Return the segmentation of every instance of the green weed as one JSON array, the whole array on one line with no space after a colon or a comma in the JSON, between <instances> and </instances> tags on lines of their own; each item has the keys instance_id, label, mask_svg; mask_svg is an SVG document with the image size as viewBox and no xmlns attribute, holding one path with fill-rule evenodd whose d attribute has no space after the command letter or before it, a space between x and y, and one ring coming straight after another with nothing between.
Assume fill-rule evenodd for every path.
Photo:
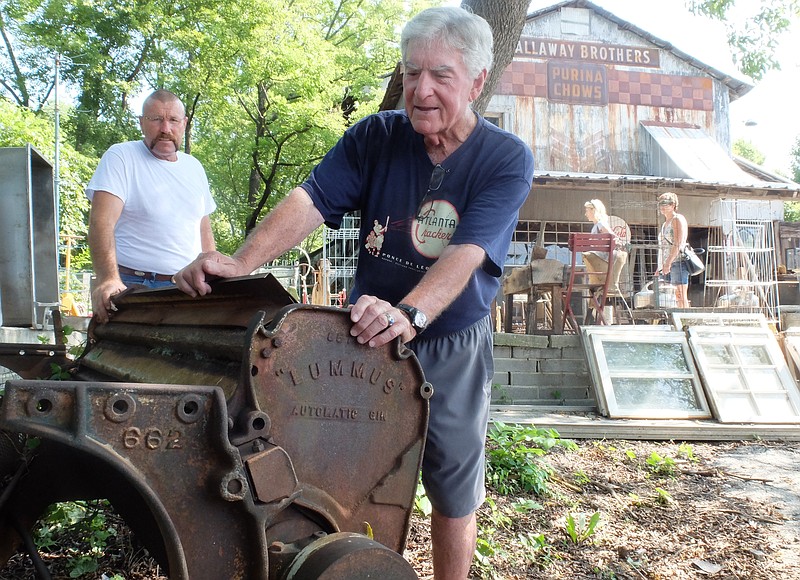
<instances>
[{"instance_id":1,"label":"green weed","mask_svg":"<svg viewBox=\"0 0 800 580\"><path fill-rule=\"evenodd\" d=\"M484 515L483 511L480 512L478 522L478 535L474 559L475 566L481 571L481 577L493 580L501 580L502 576L498 576L492 563L492 559L505 559L507 555L506 551L495 540L498 528L508 528L513 524L513 520L502 512L491 498L486 498L486 504L489 508L489 515Z\"/></svg>"},{"instance_id":2,"label":"green weed","mask_svg":"<svg viewBox=\"0 0 800 580\"><path fill-rule=\"evenodd\" d=\"M684 442L679 445L678 454L682 456L691 462L695 463L699 461L699 458L695 456L692 445Z\"/></svg>"},{"instance_id":3,"label":"green weed","mask_svg":"<svg viewBox=\"0 0 800 580\"><path fill-rule=\"evenodd\" d=\"M512 404L513 400L507 391L505 387L495 383L492 386L492 390L494 393L493 400L500 404Z\"/></svg>"},{"instance_id":4,"label":"green weed","mask_svg":"<svg viewBox=\"0 0 800 580\"><path fill-rule=\"evenodd\" d=\"M522 553L527 561L531 564L541 568L545 567L552 561L551 546L543 533L535 534L532 532L527 532L523 534L518 534L517 539L520 543L522 547Z\"/></svg>"},{"instance_id":5,"label":"green weed","mask_svg":"<svg viewBox=\"0 0 800 580\"><path fill-rule=\"evenodd\" d=\"M544 509L541 504L531 499L521 499L512 504L514 511L521 513L526 513L532 511L536 511Z\"/></svg>"},{"instance_id":6,"label":"green weed","mask_svg":"<svg viewBox=\"0 0 800 580\"><path fill-rule=\"evenodd\" d=\"M656 503L660 505L668 505L674 501L673 497L665 490L659 487L655 487L656 497Z\"/></svg>"},{"instance_id":7,"label":"green weed","mask_svg":"<svg viewBox=\"0 0 800 580\"><path fill-rule=\"evenodd\" d=\"M645 462L649 470L654 474L660 476L674 476L676 472L676 467L675 460L668 456L663 457L656 452L653 451Z\"/></svg>"},{"instance_id":8,"label":"green weed","mask_svg":"<svg viewBox=\"0 0 800 580\"><path fill-rule=\"evenodd\" d=\"M422 484L421 480L418 480L414 501L414 510L419 514L425 517L430 517L432 511L432 507L430 501L427 497L424 487Z\"/></svg>"},{"instance_id":9,"label":"green weed","mask_svg":"<svg viewBox=\"0 0 800 580\"><path fill-rule=\"evenodd\" d=\"M569 512L565 518L565 523L566 531L569 537L574 544L580 544L592 536L595 532L600 521L600 512L594 512L587 520L587 514L581 513L575 513Z\"/></svg>"},{"instance_id":10,"label":"green weed","mask_svg":"<svg viewBox=\"0 0 800 580\"><path fill-rule=\"evenodd\" d=\"M108 539L117 534L116 528L109 524L106 519L107 502L103 500L96 501L82 501L57 503L50 507L35 535L35 541L39 549L46 552L52 547L60 545L62 537L68 534L84 538L88 546L81 549L71 549L68 564L71 579L96 572L99 566L98 562L108 545Z\"/></svg>"},{"instance_id":11,"label":"green weed","mask_svg":"<svg viewBox=\"0 0 800 580\"><path fill-rule=\"evenodd\" d=\"M499 493L507 495L519 492L528 492L543 496L546 492L551 469L541 458L556 445L571 449L577 449L576 445L573 441L561 439L557 431L550 429L537 429L533 427L517 425L507 425L498 421L488 434L486 477L488 483Z\"/></svg>"},{"instance_id":12,"label":"green weed","mask_svg":"<svg viewBox=\"0 0 800 580\"><path fill-rule=\"evenodd\" d=\"M513 525L513 520L497 507L496 502L491 498L486 498L485 504L490 508L490 512L486 519L494 526L501 528L509 528Z\"/></svg>"},{"instance_id":13,"label":"green weed","mask_svg":"<svg viewBox=\"0 0 800 580\"><path fill-rule=\"evenodd\" d=\"M581 469L575 472L574 477L575 483L579 485L584 485L590 482L590 477Z\"/></svg>"},{"instance_id":14,"label":"green weed","mask_svg":"<svg viewBox=\"0 0 800 580\"><path fill-rule=\"evenodd\" d=\"M69 380L71 377L69 371L63 368L59 365L55 363L50 363L50 367L51 375L48 380Z\"/></svg>"}]
</instances>

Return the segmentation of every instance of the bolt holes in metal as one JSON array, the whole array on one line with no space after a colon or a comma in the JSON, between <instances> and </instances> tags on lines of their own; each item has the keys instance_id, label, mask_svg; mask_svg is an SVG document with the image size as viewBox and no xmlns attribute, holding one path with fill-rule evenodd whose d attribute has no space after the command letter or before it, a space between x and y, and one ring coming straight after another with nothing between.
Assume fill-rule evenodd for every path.
<instances>
[{"instance_id":1,"label":"bolt holes in metal","mask_svg":"<svg viewBox=\"0 0 800 580\"><path fill-rule=\"evenodd\" d=\"M127 420L134 414L136 407L136 401L131 395L123 393L120 393L109 396L107 400L104 411L106 418L111 421L119 423Z\"/></svg>"},{"instance_id":2,"label":"bolt holes in metal","mask_svg":"<svg viewBox=\"0 0 800 580\"><path fill-rule=\"evenodd\" d=\"M421 385L420 389L420 393L424 400L428 400L433 395L434 389L432 384L426 381Z\"/></svg>"},{"instance_id":3,"label":"bolt holes in metal","mask_svg":"<svg viewBox=\"0 0 800 580\"><path fill-rule=\"evenodd\" d=\"M26 404L26 410L29 416L45 416L50 414L54 410L55 406L54 402L55 394L50 391L45 391L41 392L34 392Z\"/></svg>"},{"instance_id":4,"label":"bolt holes in metal","mask_svg":"<svg viewBox=\"0 0 800 580\"><path fill-rule=\"evenodd\" d=\"M243 477L238 472L234 472L228 474L222 479L220 491L223 499L227 501L241 501L245 496L247 492L247 484Z\"/></svg>"},{"instance_id":5,"label":"bolt holes in metal","mask_svg":"<svg viewBox=\"0 0 800 580\"><path fill-rule=\"evenodd\" d=\"M253 434L261 434L269 431L271 427L271 421L268 415L262 412L254 412L250 413L249 420L250 427Z\"/></svg>"},{"instance_id":6,"label":"bolt holes in metal","mask_svg":"<svg viewBox=\"0 0 800 580\"><path fill-rule=\"evenodd\" d=\"M177 404L177 415L180 421L188 424L195 422L203 415L204 407L204 398L194 394L189 394L181 398Z\"/></svg>"}]
</instances>

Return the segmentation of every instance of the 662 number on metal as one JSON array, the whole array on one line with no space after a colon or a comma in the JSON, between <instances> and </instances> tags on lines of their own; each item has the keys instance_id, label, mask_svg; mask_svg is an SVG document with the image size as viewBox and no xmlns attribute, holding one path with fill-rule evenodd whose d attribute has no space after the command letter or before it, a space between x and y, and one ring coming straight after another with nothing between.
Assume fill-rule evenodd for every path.
<instances>
[{"instance_id":1,"label":"662 number on metal","mask_svg":"<svg viewBox=\"0 0 800 580\"><path fill-rule=\"evenodd\" d=\"M141 447L150 450L165 450L180 449L183 447L181 431L169 429L166 434L160 428L150 428L143 430L137 427L131 427L124 430L123 435L123 444L125 448L132 449Z\"/></svg>"}]
</instances>

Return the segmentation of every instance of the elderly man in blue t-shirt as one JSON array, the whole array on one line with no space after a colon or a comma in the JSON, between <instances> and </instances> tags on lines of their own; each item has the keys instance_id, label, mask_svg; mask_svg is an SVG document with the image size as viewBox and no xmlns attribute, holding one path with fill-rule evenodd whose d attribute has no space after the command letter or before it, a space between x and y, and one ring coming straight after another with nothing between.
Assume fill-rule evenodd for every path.
<instances>
[{"instance_id":1,"label":"elderly man in blue t-shirt","mask_svg":"<svg viewBox=\"0 0 800 580\"><path fill-rule=\"evenodd\" d=\"M362 227L360 250L351 301L352 335L362 344L379 347L399 337L413 349L436 392L431 400L429 429L422 469L423 481L433 508L432 529L434 571L436 579L467 579L476 541L475 511L484 500L484 449L493 374L490 307L499 287L499 279L520 208L531 189L534 157L520 139L490 124L469 107L480 94L492 62L492 32L485 20L458 7L441 7L423 11L405 26L401 41L405 111L384 112L367 117L349 129L300 187L295 188L259 225L232 257L206 252L175 276L180 289L194 296L210 293L208 276L244 276L295 245L322 223L338 228L345 213L360 210Z\"/></svg>"}]
</instances>

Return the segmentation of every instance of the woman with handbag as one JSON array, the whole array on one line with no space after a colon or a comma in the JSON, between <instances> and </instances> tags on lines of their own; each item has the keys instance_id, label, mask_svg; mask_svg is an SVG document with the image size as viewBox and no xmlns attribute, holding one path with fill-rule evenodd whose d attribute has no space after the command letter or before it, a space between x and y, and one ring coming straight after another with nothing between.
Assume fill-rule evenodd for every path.
<instances>
[{"instance_id":1,"label":"woman with handbag","mask_svg":"<svg viewBox=\"0 0 800 580\"><path fill-rule=\"evenodd\" d=\"M660 254L660 265L655 275L669 275L670 283L676 287L676 307L681 308L686 308L690 306L688 298L688 286L689 270L683 258L683 248L687 244L688 232L688 225L685 217L677 212L678 202L677 194L671 192L666 192L659 195L658 200L658 207L665 220L662 226L659 238Z\"/></svg>"}]
</instances>

